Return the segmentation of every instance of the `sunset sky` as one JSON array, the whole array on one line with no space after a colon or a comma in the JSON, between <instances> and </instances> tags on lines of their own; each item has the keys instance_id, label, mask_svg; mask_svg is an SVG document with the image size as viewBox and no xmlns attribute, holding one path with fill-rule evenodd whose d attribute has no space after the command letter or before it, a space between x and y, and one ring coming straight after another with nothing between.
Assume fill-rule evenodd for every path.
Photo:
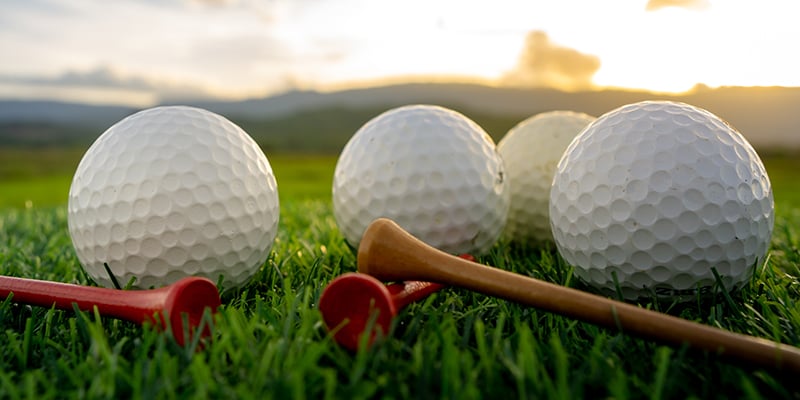
<instances>
[{"instance_id":1,"label":"sunset sky","mask_svg":"<svg viewBox=\"0 0 800 400\"><path fill-rule=\"evenodd\" d=\"M462 81L511 86L545 86L571 90L612 87L681 92L701 83L711 86L800 86L800 54L798 50L800 2L793 0L649 0L633 1L553 0L503 0L481 1L459 0L202 0L26 0L4 2L0 14L0 98L47 99L146 106L162 101L203 98L236 99L267 96L293 89L331 90L390 82L419 81Z\"/></svg>"}]
</instances>

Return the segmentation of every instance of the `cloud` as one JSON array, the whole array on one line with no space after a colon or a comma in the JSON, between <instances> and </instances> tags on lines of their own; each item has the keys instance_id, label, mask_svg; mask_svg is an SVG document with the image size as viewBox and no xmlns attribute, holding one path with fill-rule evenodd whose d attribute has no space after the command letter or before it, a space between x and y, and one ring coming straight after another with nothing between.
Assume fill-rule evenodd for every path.
<instances>
[{"instance_id":1,"label":"cloud","mask_svg":"<svg viewBox=\"0 0 800 400\"><path fill-rule=\"evenodd\" d=\"M655 11L664 8L672 7L696 10L700 10L708 8L710 4L709 0L649 0L645 8L646 11Z\"/></svg>"},{"instance_id":2,"label":"cloud","mask_svg":"<svg viewBox=\"0 0 800 400\"><path fill-rule=\"evenodd\" d=\"M297 0L193 0L183 0L184 3L190 6L198 6L207 8L215 11L236 9L250 13L257 16L263 21L270 24L276 23L287 20L288 14L295 12L302 12L306 5L307 1L301 2Z\"/></svg>"},{"instance_id":3,"label":"cloud","mask_svg":"<svg viewBox=\"0 0 800 400\"><path fill-rule=\"evenodd\" d=\"M97 91L122 92L145 94L161 101L171 101L193 99L202 99L213 98L212 94L200 86L153 79L147 77L131 75L126 75L109 66L101 66L85 71L70 70L55 76L0 76L0 84L10 84L34 89L39 88L52 88L52 90L60 90L81 89Z\"/></svg>"},{"instance_id":4,"label":"cloud","mask_svg":"<svg viewBox=\"0 0 800 400\"><path fill-rule=\"evenodd\" d=\"M232 70L240 69L255 62L263 62L276 63L291 59L294 55L292 49L283 41L267 35L246 34L213 38L209 38L193 43L190 50L191 60L202 61L197 67L213 70L222 66L231 67Z\"/></svg>"},{"instance_id":5,"label":"cloud","mask_svg":"<svg viewBox=\"0 0 800 400\"><path fill-rule=\"evenodd\" d=\"M204 83L219 87L226 87L235 84L252 89L286 90L286 82L292 82L288 89L294 88L294 84L301 81L308 83L317 70L330 68L345 61L349 54L349 47L345 44L334 41L320 40L309 40L291 43L283 39L268 35L242 34L199 41L190 46L182 63L192 64L195 71L201 71L206 78ZM240 76L250 77L252 81L245 83L241 81ZM284 75L292 76L289 80L281 79ZM299 78L306 75L305 79Z\"/></svg>"},{"instance_id":6,"label":"cloud","mask_svg":"<svg viewBox=\"0 0 800 400\"><path fill-rule=\"evenodd\" d=\"M501 83L514 86L549 87L570 90L586 89L592 86L592 78L601 65L598 57L582 53L574 49L564 47L550 41L548 35L542 31L532 31L527 36L524 47L515 68L507 72L501 79Z\"/></svg>"},{"instance_id":7,"label":"cloud","mask_svg":"<svg viewBox=\"0 0 800 400\"><path fill-rule=\"evenodd\" d=\"M191 2L211 6L224 6L234 4L236 3L236 0L191 0Z\"/></svg>"},{"instance_id":8,"label":"cloud","mask_svg":"<svg viewBox=\"0 0 800 400\"><path fill-rule=\"evenodd\" d=\"M154 84L142 77L124 76L108 66L101 66L94 69L86 71L81 71L69 70L54 76L44 76L32 75L28 76L6 75L0 75L0 83L12 84L30 86L75 87L104 89L150 90L155 88Z\"/></svg>"},{"instance_id":9,"label":"cloud","mask_svg":"<svg viewBox=\"0 0 800 400\"><path fill-rule=\"evenodd\" d=\"M139 77L126 77L109 67L105 66L101 66L92 70L86 71L67 71L55 77L35 77L21 78L20 81L24 83L35 85L74 86L100 88L129 89L134 90L148 90L154 88L152 84L143 78Z\"/></svg>"}]
</instances>

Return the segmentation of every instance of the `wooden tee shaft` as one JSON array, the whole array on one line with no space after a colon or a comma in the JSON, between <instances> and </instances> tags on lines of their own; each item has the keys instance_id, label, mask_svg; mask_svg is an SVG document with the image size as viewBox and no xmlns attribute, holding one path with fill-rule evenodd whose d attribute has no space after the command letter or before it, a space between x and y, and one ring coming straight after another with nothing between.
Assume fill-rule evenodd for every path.
<instances>
[{"instance_id":1,"label":"wooden tee shaft","mask_svg":"<svg viewBox=\"0 0 800 400\"><path fill-rule=\"evenodd\" d=\"M644 338L676 345L683 345L711 352L727 358L742 361L763 367L800 373L800 349L768 340L726 331L610 299L464 260L432 248L409 234L389 219L379 219L372 223L363 236L358 251L358 270L384 281L425 280L460 287L534 307Z\"/></svg>"}]
</instances>

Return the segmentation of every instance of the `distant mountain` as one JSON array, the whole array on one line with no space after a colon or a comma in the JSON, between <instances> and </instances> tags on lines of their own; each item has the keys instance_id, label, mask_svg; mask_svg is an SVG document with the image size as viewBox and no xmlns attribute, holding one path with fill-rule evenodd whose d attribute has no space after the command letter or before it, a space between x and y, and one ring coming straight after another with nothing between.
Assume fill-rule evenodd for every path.
<instances>
[{"instance_id":1,"label":"distant mountain","mask_svg":"<svg viewBox=\"0 0 800 400\"><path fill-rule=\"evenodd\" d=\"M575 110L597 116L625 104L651 99L682 101L705 108L727 120L740 131L759 149L800 150L800 88L764 87L727 87L715 89L699 88L691 93L680 95L665 95L639 91L608 90L580 92L564 92L547 89L521 89L450 83L446 84L406 84L331 92L297 91L266 98L237 101L200 101L187 103L224 115L243 127L265 147L276 150L313 151L338 151L350 136L367 120L385 110L396 106L417 103L437 104L460 111L482 125L497 140L516 123L529 116L548 110ZM0 144L33 145L87 144L115 122L136 111L131 107L101 106L44 101L0 101Z\"/></svg>"},{"instance_id":2,"label":"distant mountain","mask_svg":"<svg viewBox=\"0 0 800 400\"><path fill-rule=\"evenodd\" d=\"M624 104L653 97L649 92L618 91L596 91L573 93L547 89L502 88L475 84L441 83L429 84L413 83L331 92L299 91L290 92L272 97L233 102L194 102L193 105L234 117L261 118L277 116L323 108L345 108L345 109L382 107L387 108L416 103L441 105L456 109L463 109L505 115L526 115L539 110L573 109L577 106L595 114L599 114Z\"/></svg>"},{"instance_id":3,"label":"distant mountain","mask_svg":"<svg viewBox=\"0 0 800 400\"><path fill-rule=\"evenodd\" d=\"M48 101L26 101L0 100L0 145L24 145L28 146L39 145L81 145L89 143L107 128L117 121L136 111L133 107L104 106Z\"/></svg>"},{"instance_id":4,"label":"distant mountain","mask_svg":"<svg viewBox=\"0 0 800 400\"><path fill-rule=\"evenodd\" d=\"M95 105L51 101L4 100L0 100L0 122L25 122L48 123L64 123L80 125L100 125L109 126L120 119L136 111L135 107Z\"/></svg>"}]
</instances>

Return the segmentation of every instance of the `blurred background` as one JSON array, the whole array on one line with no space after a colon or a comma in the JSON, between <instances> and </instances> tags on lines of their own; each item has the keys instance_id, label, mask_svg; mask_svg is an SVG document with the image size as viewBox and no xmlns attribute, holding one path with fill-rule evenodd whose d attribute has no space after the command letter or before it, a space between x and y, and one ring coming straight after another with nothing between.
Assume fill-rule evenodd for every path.
<instances>
[{"instance_id":1,"label":"blurred background","mask_svg":"<svg viewBox=\"0 0 800 400\"><path fill-rule=\"evenodd\" d=\"M83 153L100 134L120 119L141 109L166 104L190 104L222 114L253 135L269 158L277 175L281 199L328 198L335 159L350 136L367 120L392 107L413 103L437 104L460 111L480 124L497 141L517 123L536 113L553 110L574 110L598 116L624 104L649 99L677 100L703 107L730 122L758 149L773 179L793 179L800 150L800 54L795 50L800 27L795 21L800 4L791 0L742 1L732 0L648 0L617 2L566 0L425 1L309 0L122 0L107 2L84 0L31 0L4 2L0 14L0 166L0 208L65 205L71 177Z\"/></svg>"}]
</instances>

